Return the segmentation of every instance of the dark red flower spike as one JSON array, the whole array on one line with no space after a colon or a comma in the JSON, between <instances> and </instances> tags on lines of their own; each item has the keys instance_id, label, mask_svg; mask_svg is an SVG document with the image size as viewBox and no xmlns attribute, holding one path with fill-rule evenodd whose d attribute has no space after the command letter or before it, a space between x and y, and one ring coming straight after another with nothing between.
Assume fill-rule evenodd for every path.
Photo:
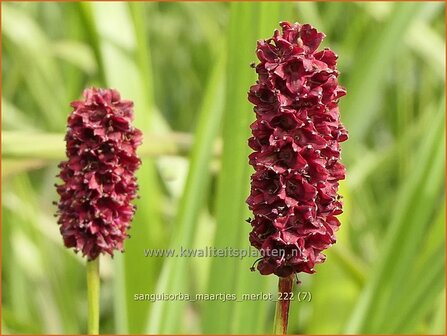
<instances>
[{"instance_id":1,"label":"dark red flower spike","mask_svg":"<svg viewBox=\"0 0 447 336\"><path fill-rule=\"evenodd\" d=\"M57 186L57 191L60 196L57 215L65 246L79 251L90 260L96 259L100 253L107 253L112 255L115 250L123 251L123 242L128 236L127 232L136 209L130 202L136 197L138 188L135 173L141 163L135 151L142 141L142 133L132 125L133 117L133 105L131 101L122 100L117 90L92 88L84 90L84 100L72 102L73 111L68 118L68 130L65 138L67 160L58 164L61 171L59 175L63 183Z\"/></svg>"},{"instance_id":2,"label":"dark red flower spike","mask_svg":"<svg viewBox=\"0 0 447 336\"><path fill-rule=\"evenodd\" d=\"M336 216L342 213L342 204L337 193L339 180L344 179L346 171L340 161L340 142L347 140L347 132L339 120L338 100L347 93L345 89L338 85L337 56L329 48L316 52L325 35L308 24L281 22L282 32L276 31L271 39L258 41L256 53L260 62L255 67L258 77L256 84L251 87L248 96L249 101L254 104L256 119L251 126L253 136L249 140L249 145L254 151L248 159L255 170L251 182L251 192L247 202L254 215L254 219L249 221L253 229L250 235L250 243L262 252L263 257L256 268L264 275L273 273L281 277L287 277L302 272L313 273L315 264L323 262L326 258L322 252L336 242L335 232L340 224Z\"/></svg>"}]
</instances>

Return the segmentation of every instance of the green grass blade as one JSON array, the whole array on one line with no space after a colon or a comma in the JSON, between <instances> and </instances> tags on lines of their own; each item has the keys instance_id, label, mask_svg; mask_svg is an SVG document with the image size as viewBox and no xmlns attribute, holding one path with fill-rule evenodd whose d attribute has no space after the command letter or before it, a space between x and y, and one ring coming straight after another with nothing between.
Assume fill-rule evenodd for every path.
<instances>
[{"instance_id":1,"label":"green grass blade","mask_svg":"<svg viewBox=\"0 0 447 336\"><path fill-rule=\"evenodd\" d=\"M63 133L44 133L35 131L31 132L17 131L8 131L2 131L2 157L6 159L29 159L36 158L43 162L48 164L48 161L61 160L65 159L65 146ZM143 158L149 158L161 156L175 155L182 156L189 153L191 149L193 141L192 135L184 133L162 133L164 134L144 133L145 141L138 150L139 156ZM221 154L218 146L214 146L213 154L217 156Z\"/></svg>"},{"instance_id":2,"label":"green grass blade","mask_svg":"<svg viewBox=\"0 0 447 336\"><path fill-rule=\"evenodd\" d=\"M36 133L16 131L4 131L2 134L2 158L28 158L26 159L34 158L44 160L58 160L64 158L65 145L64 142L64 135L60 133L53 134L49 133Z\"/></svg>"},{"instance_id":3,"label":"green grass blade","mask_svg":"<svg viewBox=\"0 0 447 336\"><path fill-rule=\"evenodd\" d=\"M387 21L381 28L381 32L377 32L366 37L364 43L365 47L355 61L354 67L358 69L352 76L347 85L349 93L343 101L342 108L346 112L344 116L344 121L350 133L350 142L346 144L346 149L357 141L361 140L374 117L377 112L377 98L381 88L379 79L384 76L393 58L399 50L399 46L403 45L402 31L406 31L420 10L423 5L419 3L393 3L394 8Z\"/></svg>"},{"instance_id":4,"label":"green grass blade","mask_svg":"<svg viewBox=\"0 0 447 336\"><path fill-rule=\"evenodd\" d=\"M436 126L421 145L418 152L418 166L413 170L401 192L394 216L379 256L378 263L374 269L374 274L365 289L354 311L346 332L353 333L365 331L372 332L379 332L388 326L374 324L372 320L382 314L388 315L380 309L392 293L391 287L401 282L394 282L390 279L398 280L411 270L412 258L417 252L417 248L420 244L421 234L429 219L431 208L428 204L433 204L439 195L439 187L441 186L443 161L437 160L435 165L431 158L439 158L439 148L443 146L443 110L444 102L436 117ZM433 188L426 183L426 176L430 176L432 172L437 179ZM424 202L420 202L419 197L421 191L425 196Z\"/></svg>"},{"instance_id":5,"label":"green grass blade","mask_svg":"<svg viewBox=\"0 0 447 336\"><path fill-rule=\"evenodd\" d=\"M255 79L255 75L248 65L255 60L254 52L256 39L257 15L257 6L249 3L231 3L228 41L227 86L225 110L223 125L223 139L224 143L222 161L222 168L219 176L217 196L217 225L215 235L214 247L218 248L233 247L239 247L242 235L246 232L244 217L246 210L245 200L248 195L249 185L249 168L247 162L247 157L249 153L247 142L249 135L249 124L253 118L252 109L247 100L246 92ZM234 271L241 262L235 258L212 258L208 288L207 292L211 294L224 293L235 293L238 274ZM204 333L229 333L232 328L234 306L229 302L208 301L204 303L202 326Z\"/></svg>"},{"instance_id":6,"label":"green grass blade","mask_svg":"<svg viewBox=\"0 0 447 336\"><path fill-rule=\"evenodd\" d=\"M27 79L25 82L30 95L39 108L41 118L36 120L42 123L42 116L48 128L54 130L62 130L65 123L65 115L63 111L67 110L66 106L67 96L61 72L53 56L53 51L50 43L38 24L24 11L18 9L10 4L2 4L2 25L3 29L2 33L5 38L4 46L10 53L14 55L13 61L20 64L19 68L23 77ZM27 58L29 54L34 55L33 62L28 62ZM52 97L50 104L46 97Z\"/></svg>"},{"instance_id":7,"label":"green grass blade","mask_svg":"<svg viewBox=\"0 0 447 336\"><path fill-rule=\"evenodd\" d=\"M273 325L273 317L269 313L272 309L272 303L268 301L256 300L239 302L229 302L225 304L232 306L231 327L231 333L238 334L271 332ZM236 260L235 271L236 269L235 292L239 297L246 293L271 293L277 285L277 280L275 276L267 277L263 276L256 272L250 272L249 269L254 260L251 258L245 258L241 260ZM264 2L259 4L258 32L256 39L265 39L272 35L274 30L279 28L278 24L282 19L281 17L282 7L280 3L270 2ZM240 220L235 224L239 224L239 236L235 246L239 248L248 248L250 245L248 239L250 228L248 224ZM240 218L247 218L251 215L245 203L239 214ZM249 87L246 81L240 81L239 91L245 94L242 97L246 99L245 93ZM246 103L241 101L239 107L234 107L240 114L242 108L245 108L244 112L253 110ZM251 169L244 170L245 178L243 185L246 186L250 180ZM247 68L245 63L241 60L237 66L243 68L239 71L254 71ZM246 189L242 189L243 193L241 197L246 198L248 195ZM251 41L247 40L245 43L255 46L255 40ZM247 140L245 139L239 146L247 146ZM252 59L255 59L255 54L253 50L251 54ZM255 5L252 5L252 12L256 9ZM239 93L235 93L238 97L243 95ZM250 116L254 120L254 113ZM242 161L246 164L246 158ZM249 126L247 122L247 131Z\"/></svg>"},{"instance_id":8,"label":"green grass blade","mask_svg":"<svg viewBox=\"0 0 447 336\"><path fill-rule=\"evenodd\" d=\"M102 86L106 86L106 79L105 70L101 48L100 38L98 33L93 15L92 7L88 4L80 2L78 5L78 11L80 15L85 33L86 38L93 51L97 66L97 85Z\"/></svg>"},{"instance_id":9,"label":"green grass blade","mask_svg":"<svg viewBox=\"0 0 447 336\"><path fill-rule=\"evenodd\" d=\"M439 298L439 302L435 309L436 309L433 320L432 321L429 333L432 334L444 335L446 332L446 296L445 289L442 294L441 294Z\"/></svg>"},{"instance_id":10,"label":"green grass blade","mask_svg":"<svg viewBox=\"0 0 447 336\"><path fill-rule=\"evenodd\" d=\"M31 122L26 114L15 106L15 105L8 101L6 98L2 97L1 101L2 119L2 129L17 130L24 130L31 131L35 129L35 127Z\"/></svg>"},{"instance_id":11,"label":"green grass blade","mask_svg":"<svg viewBox=\"0 0 447 336\"><path fill-rule=\"evenodd\" d=\"M212 156L213 143L219 128L223 108L224 55L217 62L209 82L200 111L200 115L195 138L196 141L191 155L189 172L184 191L181 198L175 222L176 226L172 240L171 247L177 249L181 246L191 248L197 225L199 212L203 204L203 195L206 190L210 176L209 166ZM152 308L146 331L150 333L172 333L185 332L182 328L186 303L179 301L157 301ZM157 293L168 293L185 292L187 288L187 283L182 275L187 274L189 258L168 258L164 263L163 270L157 285Z\"/></svg>"}]
</instances>

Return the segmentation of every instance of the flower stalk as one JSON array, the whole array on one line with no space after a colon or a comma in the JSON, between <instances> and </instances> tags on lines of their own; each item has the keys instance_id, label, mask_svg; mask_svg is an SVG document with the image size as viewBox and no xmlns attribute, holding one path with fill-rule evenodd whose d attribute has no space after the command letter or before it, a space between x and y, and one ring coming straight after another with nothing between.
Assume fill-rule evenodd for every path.
<instances>
[{"instance_id":1,"label":"flower stalk","mask_svg":"<svg viewBox=\"0 0 447 336\"><path fill-rule=\"evenodd\" d=\"M100 306L99 302L100 294L100 287L99 264L99 258L95 259L87 262L87 287L88 309L88 335L99 335L99 311Z\"/></svg>"},{"instance_id":2,"label":"flower stalk","mask_svg":"<svg viewBox=\"0 0 447 336\"><path fill-rule=\"evenodd\" d=\"M276 306L274 325L273 334L287 334L288 324L288 318L291 295L293 288L293 276L287 277L280 277L278 281L278 295L279 297L277 301Z\"/></svg>"}]
</instances>

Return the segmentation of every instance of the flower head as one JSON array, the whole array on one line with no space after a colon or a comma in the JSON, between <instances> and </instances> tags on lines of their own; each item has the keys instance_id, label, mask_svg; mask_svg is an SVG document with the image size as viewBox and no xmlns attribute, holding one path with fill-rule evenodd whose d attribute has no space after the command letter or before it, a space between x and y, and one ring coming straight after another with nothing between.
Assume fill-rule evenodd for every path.
<instances>
[{"instance_id":1,"label":"flower head","mask_svg":"<svg viewBox=\"0 0 447 336\"><path fill-rule=\"evenodd\" d=\"M281 22L282 32L276 31L271 39L258 41L257 55L260 62L255 66L258 77L257 83L250 88L248 99L254 106L256 119L251 126L252 136L249 140L249 145L254 151L248 158L255 171L251 179L251 192L247 202L254 215L250 237L251 244L262 252L263 257L257 267L261 274L275 274L282 277L301 272L313 273L315 264L323 262L326 258L321 252L336 242L335 233L340 224L336 216L342 213L342 204L337 193L339 180L344 179L346 171L340 161L340 142L347 140L347 133L339 119L338 100L347 93L338 83L336 65L337 56L328 48L316 52L325 35L308 24Z\"/></svg>"},{"instance_id":2,"label":"flower head","mask_svg":"<svg viewBox=\"0 0 447 336\"><path fill-rule=\"evenodd\" d=\"M65 246L79 251L90 260L96 259L101 252L113 255L114 250L123 250L123 241L129 236L126 232L129 226L136 208L130 202L136 197L138 189L135 174L141 162L136 153L136 149L142 142L142 133L132 125L133 115L133 105L131 101L122 100L117 90L92 88L84 90L84 100L72 102L73 111L68 118L68 130L65 138L67 160L59 164L60 172L59 176L64 183L56 186L60 199L58 206L58 222Z\"/></svg>"}]
</instances>

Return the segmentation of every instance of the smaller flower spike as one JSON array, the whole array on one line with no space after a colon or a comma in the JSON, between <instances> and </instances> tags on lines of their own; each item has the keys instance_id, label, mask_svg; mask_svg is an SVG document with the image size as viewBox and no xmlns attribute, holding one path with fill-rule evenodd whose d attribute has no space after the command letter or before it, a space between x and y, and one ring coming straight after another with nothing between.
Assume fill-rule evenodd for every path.
<instances>
[{"instance_id":1,"label":"smaller flower spike","mask_svg":"<svg viewBox=\"0 0 447 336\"><path fill-rule=\"evenodd\" d=\"M263 257L257 268L264 275L273 273L281 277L287 277L300 272L313 273L315 264L324 262L326 256L321 252L336 242L335 232L340 224L336 216L342 213L342 204L337 193L340 180L345 178L345 168L340 162L340 143L348 139L347 133L340 121L338 102L346 93L345 89L338 85L337 56L328 48L316 52L325 35L308 24L281 22L282 32L276 30L272 39L258 41L257 55L260 62L255 66L258 77L257 83L250 88L248 99L254 106L256 119L251 126L252 136L247 143L254 151L248 158L255 171L251 178L251 192L247 202L255 217L250 222L252 229L249 238L252 246L260 250Z\"/></svg>"},{"instance_id":2,"label":"smaller flower spike","mask_svg":"<svg viewBox=\"0 0 447 336\"><path fill-rule=\"evenodd\" d=\"M68 118L68 129L65 139L67 160L58 164L61 171L59 175L63 183L56 186L60 199L57 213L59 217L58 222L65 246L79 251L90 260L97 258L101 252L113 255L114 250L123 250L123 241L129 236L126 232L134 215L135 206L130 203L136 197L138 188L135 173L141 163L135 151L142 141L142 132L132 126L133 114L133 105L131 101L122 100L117 90L89 88L84 91L84 100L72 102L73 111Z\"/></svg>"}]
</instances>

